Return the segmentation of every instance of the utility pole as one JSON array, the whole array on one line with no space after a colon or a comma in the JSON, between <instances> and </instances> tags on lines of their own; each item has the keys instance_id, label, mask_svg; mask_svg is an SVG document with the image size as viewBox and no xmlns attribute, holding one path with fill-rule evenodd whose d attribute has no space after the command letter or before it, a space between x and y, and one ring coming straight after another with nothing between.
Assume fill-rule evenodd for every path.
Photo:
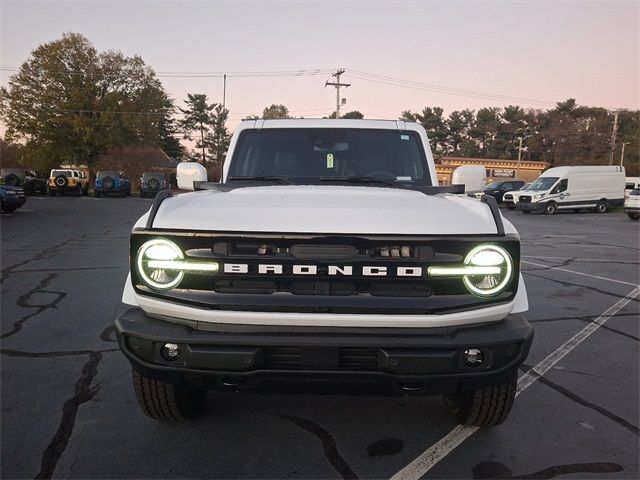
<instances>
[{"instance_id":1,"label":"utility pole","mask_svg":"<svg viewBox=\"0 0 640 480\"><path fill-rule=\"evenodd\" d=\"M520 167L521 160L522 148L523 136L519 137L518 157L516 170L515 174L514 179L518 179Z\"/></svg>"},{"instance_id":2,"label":"utility pole","mask_svg":"<svg viewBox=\"0 0 640 480\"><path fill-rule=\"evenodd\" d=\"M623 142L622 145L622 147L620 161L620 166L623 166L624 158L625 146L630 142Z\"/></svg>"},{"instance_id":3,"label":"utility pole","mask_svg":"<svg viewBox=\"0 0 640 480\"><path fill-rule=\"evenodd\" d=\"M326 82L324 86L335 86L337 95L336 106L336 119L340 118L339 111L340 113L340 87L342 86L346 88L350 86L351 84L340 83L340 76L346 71L343 69L339 69L331 76L336 77L336 82Z\"/></svg>"},{"instance_id":4,"label":"utility pole","mask_svg":"<svg viewBox=\"0 0 640 480\"><path fill-rule=\"evenodd\" d=\"M223 79L223 111L224 111L226 103L226 80L227 76L228 75L224 74Z\"/></svg>"},{"instance_id":5,"label":"utility pole","mask_svg":"<svg viewBox=\"0 0 640 480\"><path fill-rule=\"evenodd\" d=\"M613 128L611 142L611 149L609 165L613 165L614 152L615 148L617 130L618 126L618 117L619 113L618 110L615 111Z\"/></svg>"}]
</instances>

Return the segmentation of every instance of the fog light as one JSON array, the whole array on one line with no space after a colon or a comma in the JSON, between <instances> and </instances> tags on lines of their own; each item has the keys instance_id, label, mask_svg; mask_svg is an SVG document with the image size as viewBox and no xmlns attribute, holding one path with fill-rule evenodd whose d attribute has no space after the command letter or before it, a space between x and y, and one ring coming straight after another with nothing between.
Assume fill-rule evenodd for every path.
<instances>
[{"instance_id":1,"label":"fog light","mask_svg":"<svg viewBox=\"0 0 640 480\"><path fill-rule=\"evenodd\" d=\"M482 364L484 360L484 356L483 352L479 349L475 348L471 348L464 351L464 362L469 366L474 367L478 366Z\"/></svg>"},{"instance_id":2,"label":"fog light","mask_svg":"<svg viewBox=\"0 0 640 480\"><path fill-rule=\"evenodd\" d=\"M180 350L178 344L167 343L162 346L161 351L161 355L165 360L170 361L174 361L179 358L180 354Z\"/></svg>"}]
</instances>

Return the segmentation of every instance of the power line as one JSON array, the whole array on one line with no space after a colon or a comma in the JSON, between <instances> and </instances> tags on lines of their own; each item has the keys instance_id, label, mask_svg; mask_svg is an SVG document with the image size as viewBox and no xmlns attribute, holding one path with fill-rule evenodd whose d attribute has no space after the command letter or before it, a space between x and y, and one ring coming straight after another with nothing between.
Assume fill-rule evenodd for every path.
<instances>
[{"instance_id":1,"label":"power line","mask_svg":"<svg viewBox=\"0 0 640 480\"><path fill-rule=\"evenodd\" d=\"M524 97L511 96L486 92L461 89L403 79L354 70L349 70L346 76L361 80L393 86L433 92L437 93L475 98L492 100L511 101L535 105L555 105L555 102Z\"/></svg>"},{"instance_id":2,"label":"power line","mask_svg":"<svg viewBox=\"0 0 640 480\"><path fill-rule=\"evenodd\" d=\"M312 69L308 70L293 70L271 71L246 71L224 72L178 72L162 71L154 72L156 77L171 78L224 78L225 75L229 77L240 78L258 78L307 76L320 75L325 75L332 71L329 69ZM45 71L46 74L61 75L75 75L101 77L111 77L120 76L120 74L111 74L103 72L90 72L75 70ZM22 69L15 67L0 66L0 71L18 72Z\"/></svg>"}]
</instances>

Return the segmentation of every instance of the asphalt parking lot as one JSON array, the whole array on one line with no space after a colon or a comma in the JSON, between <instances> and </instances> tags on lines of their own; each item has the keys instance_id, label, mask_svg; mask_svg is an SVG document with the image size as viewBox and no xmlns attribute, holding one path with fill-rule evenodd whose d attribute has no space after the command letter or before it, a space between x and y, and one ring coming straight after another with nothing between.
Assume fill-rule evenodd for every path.
<instances>
[{"instance_id":1,"label":"asphalt parking lot","mask_svg":"<svg viewBox=\"0 0 640 480\"><path fill-rule=\"evenodd\" d=\"M122 309L120 297L128 266L128 233L136 218L148 209L152 201L135 198L61 198L31 197L23 209L1 216L2 255L1 314L1 478L453 478L639 478L639 279L639 225L620 213L559 214L551 217L504 211L523 236L523 271L531 304L527 316L536 328L533 347L522 373L518 398L506 424L487 430L457 429L439 397L392 397L253 394L209 394L207 410L195 420L169 426L145 418L138 407L131 385L129 364L117 348L110 325Z\"/></svg>"}]
</instances>

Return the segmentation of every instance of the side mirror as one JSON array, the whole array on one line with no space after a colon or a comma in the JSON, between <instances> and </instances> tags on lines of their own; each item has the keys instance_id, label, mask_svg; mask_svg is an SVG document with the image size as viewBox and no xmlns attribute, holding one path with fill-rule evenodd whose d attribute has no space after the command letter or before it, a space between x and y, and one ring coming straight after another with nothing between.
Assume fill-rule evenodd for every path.
<instances>
[{"instance_id":1,"label":"side mirror","mask_svg":"<svg viewBox=\"0 0 640 480\"><path fill-rule=\"evenodd\" d=\"M195 190L194 182L206 182L208 179L207 169L199 163L195 162L183 162L177 165L177 184L179 189L188 190Z\"/></svg>"},{"instance_id":2,"label":"side mirror","mask_svg":"<svg viewBox=\"0 0 640 480\"><path fill-rule=\"evenodd\" d=\"M476 192L482 191L484 186L486 183L486 170L484 166L478 165L465 165L457 168L453 171L451 183L454 184L465 184L465 193Z\"/></svg>"}]
</instances>

